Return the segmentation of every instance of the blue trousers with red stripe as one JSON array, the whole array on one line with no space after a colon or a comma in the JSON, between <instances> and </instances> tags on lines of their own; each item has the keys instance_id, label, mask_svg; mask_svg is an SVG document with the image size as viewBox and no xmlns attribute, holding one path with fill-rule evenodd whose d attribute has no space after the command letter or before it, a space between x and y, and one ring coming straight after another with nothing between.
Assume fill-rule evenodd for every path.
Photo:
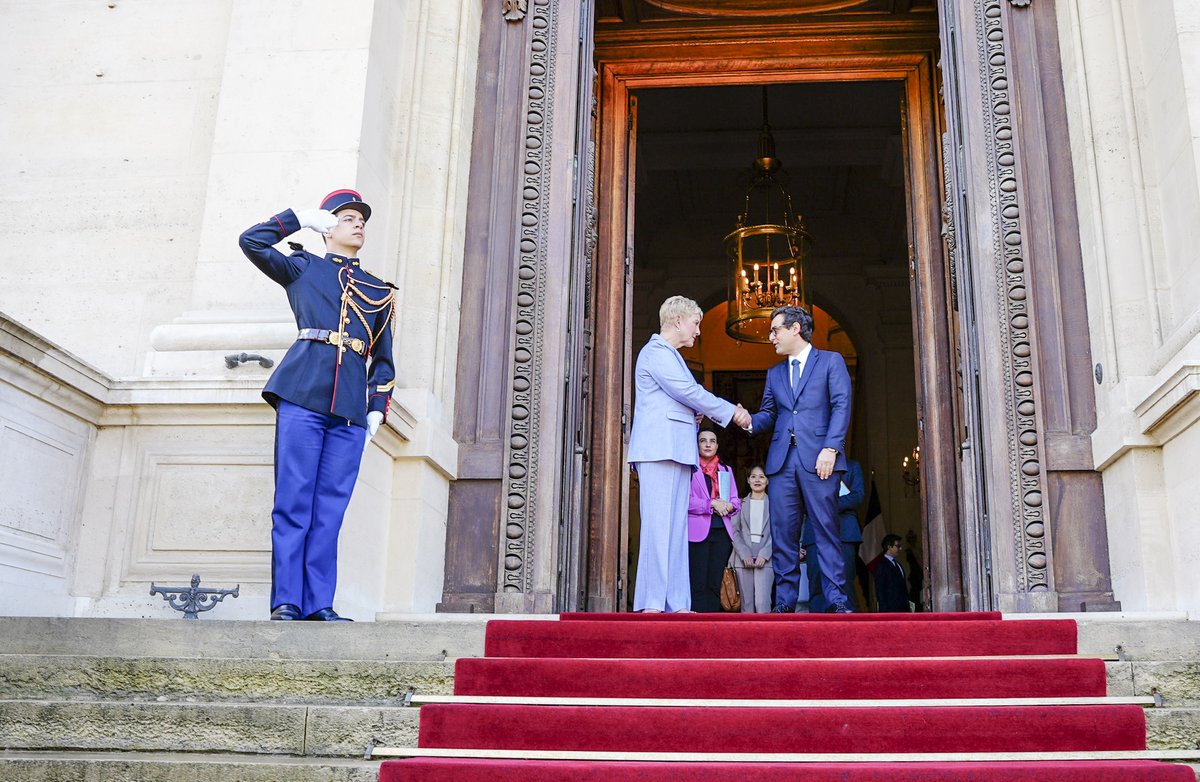
<instances>
[{"instance_id":1,"label":"blue trousers with red stripe","mask_svg":"<svg viewBox=\"0 0 1200 782\"><path fill-rule=\"evenodd\" d=\"M278 404L275 446L275 496L272 517L272 610L283 604L297 605L304 616L325 608L332 608L337 577L337 546L340 529L357 478L367 430L326 414L308 410L281 399Z\"/></svg>"}]
</instances>

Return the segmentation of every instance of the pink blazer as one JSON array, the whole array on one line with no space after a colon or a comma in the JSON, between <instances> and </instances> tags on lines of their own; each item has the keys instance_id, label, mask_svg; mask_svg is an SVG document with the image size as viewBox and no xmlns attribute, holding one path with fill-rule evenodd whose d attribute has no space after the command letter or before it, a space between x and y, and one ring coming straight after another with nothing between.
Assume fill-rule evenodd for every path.
<instances>
[{"instance_id":1,"label":"pink blazer","mask_svg":"<svg viewBox=\"0 0 1200 782\"><path fill-rule=\"evenodd\" d=\"M701 542L708 536L711 525L711 494L706 483L704 473L699 469L695 469L690 486L688 520L688 542ZM727 499L733 506L733 512L723 519L727 533L733 538L732 517L740 511L741 503L731 467L721 464L718 471L728 474L732 497Z\"/></svg>"}]
</instances>

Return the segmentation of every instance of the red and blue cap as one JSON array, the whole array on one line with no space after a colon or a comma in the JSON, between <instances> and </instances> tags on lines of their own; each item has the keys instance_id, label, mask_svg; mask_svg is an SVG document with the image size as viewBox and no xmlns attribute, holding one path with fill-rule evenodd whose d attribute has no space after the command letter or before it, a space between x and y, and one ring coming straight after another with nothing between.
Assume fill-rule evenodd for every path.
<instances>
[{"instance_id":1,"label":"red and blue cap","mask_svg":"<svg viewBox=\"0 0 1200 782\"><path fill-rule=\"evenodd\" d=\"M371 208L362 200L362 196L356 191L348 189L334 190L322 200L321 208L335 214L344 209L352 208L360 212L365 223L370 218Z\"/></svg>"}]
</instances>

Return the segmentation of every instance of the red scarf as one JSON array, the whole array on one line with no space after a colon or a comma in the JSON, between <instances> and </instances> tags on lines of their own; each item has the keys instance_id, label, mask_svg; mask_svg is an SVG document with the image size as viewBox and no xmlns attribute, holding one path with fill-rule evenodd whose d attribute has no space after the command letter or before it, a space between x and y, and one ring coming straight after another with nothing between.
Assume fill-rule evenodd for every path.
<instances>
[{"instance_id":1,"label":"red scarf","mask_svg":"<svg viewBox=\"0 0 1200 782\"><path fill-rule=\"evenodd\" d=\"M711 479L711 498L720 498L719 489L718 471L720 466L719 456L715 455L709 460L700 456L700 463L702 472Z\"/></svg>"}]
</instances>

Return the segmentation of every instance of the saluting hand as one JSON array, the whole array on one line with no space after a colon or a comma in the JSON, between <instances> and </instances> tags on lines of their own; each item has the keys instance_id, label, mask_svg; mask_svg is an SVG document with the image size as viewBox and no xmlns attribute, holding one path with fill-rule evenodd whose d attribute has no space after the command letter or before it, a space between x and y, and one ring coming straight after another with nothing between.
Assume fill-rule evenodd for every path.
<instances>
[{"instance_id":1,"label":"saluting hand","mask_svg":"<svg viewBox=\"0 0 1200 782\"><path fill-rule=\"evenodd\" d=\"M324 235L337 226L338 218L332 212L321 209L311 209L299 211L295 213L301 228L309 228L320 234Z\"/></svg>"}]
</instances>

